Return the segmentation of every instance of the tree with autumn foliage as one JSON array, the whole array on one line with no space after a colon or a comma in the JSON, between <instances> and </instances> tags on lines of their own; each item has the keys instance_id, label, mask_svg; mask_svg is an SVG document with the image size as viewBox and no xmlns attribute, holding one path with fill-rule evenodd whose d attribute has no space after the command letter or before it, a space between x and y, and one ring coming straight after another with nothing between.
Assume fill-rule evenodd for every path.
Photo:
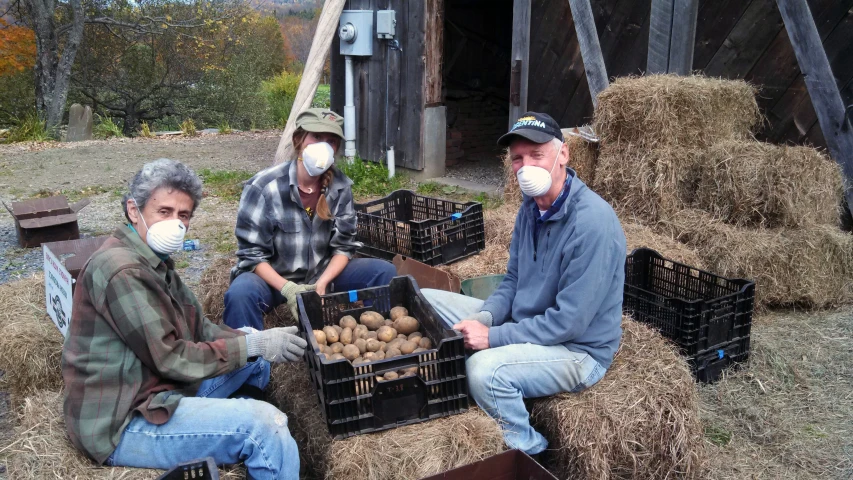
<instances>
[{"instance_id":1,"label":"tree with autumn foliage","mask_svg":"<svg viewBox=\"0 0 853 480\"><path fill-rule=\"evenodd\" d=\"M35 35L31 29L19 25L11 24L6 19L0 18L0 126L10 126L35 108L33 85L33 67L35 63L36 53Z\"/></svg>"}]
</instances>

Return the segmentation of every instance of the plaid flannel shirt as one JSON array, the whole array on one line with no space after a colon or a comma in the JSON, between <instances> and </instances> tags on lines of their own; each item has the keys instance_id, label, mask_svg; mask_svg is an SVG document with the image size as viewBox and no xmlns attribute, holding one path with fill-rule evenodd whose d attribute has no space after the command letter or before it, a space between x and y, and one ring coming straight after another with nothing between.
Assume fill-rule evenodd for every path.
<instances>
[{"instance_id":1,"label":"plaid flannel shirt","mask_svg":"<svg viewBox=\"0 0 853 480\"><path fill-rule=\"evenodd\" d=\"M65 386L64 411L67 430L73 444L99 463L103 463L115 449L127 424L135 413L142 414L150 423L164 424L176 409L182 396L195 394L198 382L233 370L245 364L247 357L246 343L241 332L212 323L203 316L201 305L175 272L171 260L162 261L129 226L118 229L90 259L79 276L73 298L73 312L63 350L62 369Z\"/></svg>"},{"instance_id":2,"label":"plaid flannel shirt","mask_svg":"<svg viewBox=\"0 0 853 480\"><path fill-rule=\"evenodd\" d=\"M362 244L356 241L356 216L351 188L352 181L337 169L325 195L333 218L325 221L315 214L312 220L305 212L298 191L295 160L262 171L248 181L243 190L236 223L237 251L238 262L232 271L232 279L244 272L253 271L258 264L266 262L278 273L288 280L300 283L315 283L325 269L333 255L341 254L350 258Z\"/></svg>"}]
</instances>

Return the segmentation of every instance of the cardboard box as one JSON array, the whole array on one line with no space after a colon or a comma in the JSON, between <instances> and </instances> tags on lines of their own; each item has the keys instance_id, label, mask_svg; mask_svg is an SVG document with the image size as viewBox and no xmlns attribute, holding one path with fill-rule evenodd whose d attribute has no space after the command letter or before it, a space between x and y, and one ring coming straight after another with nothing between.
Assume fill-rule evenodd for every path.
<instances>
[{"instance_id":1,"label":"cardboard box","mask_svg":"<svg viewBox=\"0 0 853 480\"><path fill-rule=\"evenodd\" d=\"M557 478L526 454L518 450L511 450L477 462L422 479L420 480L557 480Z\"/></svg>"},{"instance_id":2,"label":"cardboard box","mask_svg":"<svg viewBox=\"0 0 853 480\"><path fill-rule=\"evenodd\" d=\"M47 243L43 244L46 303L47 312L62 334L66 335L68 326L71 316L74 285L79 274L85 264L91 256L104 242L109 236Z\"/></svg>"},{"instance_id":3,"label":"cardboard box","mask_svg":"<svg viewBox=\"0 0 853 480\"><path fill-rule=\"evenodd\" d=\"M89 203L90 199L84 199L70 206L66 197L61 195L42 199L27 200L22 202L13 202L11 210L4 202L4 206L15 219L18 240L21 247L26 248L35 247L47 242L80 239L77 213Z\"/></svg>"},{"instance_id":4,"label":"cardboard box","mask_svg":"<svg viewBox=\"0 0 853 480\"><path fill-rule=\"evenodd\" d=\"M419 288L425 288L438 289L448 291L455 293L459 293L461 288L461 281L458 276L404 256L398 254L394 257L392 262L396 268L398 275L411 275L416 281Z\"/></svg>"}]
</instances>

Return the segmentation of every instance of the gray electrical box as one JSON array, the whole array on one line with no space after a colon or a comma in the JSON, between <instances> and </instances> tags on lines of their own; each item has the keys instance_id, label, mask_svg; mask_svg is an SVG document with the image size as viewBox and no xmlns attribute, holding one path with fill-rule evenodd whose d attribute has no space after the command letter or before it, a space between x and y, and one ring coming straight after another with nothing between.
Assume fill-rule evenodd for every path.
<instances>
[{"instance_id":1,"label":"gray electrical box","mask_svg":"<svg viewBox=\"0 0 853 480\"><path fill-rule=\"evenodd\" d=\"M395 10L378 10L376 17L376 30L377 38L382 39L393 39L396 34L396 27Z\"/></svg>"},{"instance_id":2,"label":"gray electrical box","mask_svg":"<svg viewBox=\"0 0 853 480\"><path fill-rule=\"evenodd\" d=\"M344 10L341 15L340 20L339 34L340 38L340 53L343 55L360 56L371 56L373 44L373 32L374 22L372 10Z\"/></svg>"}]
</instances>

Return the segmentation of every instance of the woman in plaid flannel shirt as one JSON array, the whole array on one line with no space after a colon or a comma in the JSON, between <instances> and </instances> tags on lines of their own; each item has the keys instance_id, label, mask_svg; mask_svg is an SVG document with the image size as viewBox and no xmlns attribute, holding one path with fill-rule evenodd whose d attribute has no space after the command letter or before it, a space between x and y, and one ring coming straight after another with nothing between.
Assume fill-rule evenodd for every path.
<instances>
[{"instance_id":1,"label":"woman in plaid flannel shirt","mask_svg":"<svg viewBox=\"0 0 853 480\"><path fill-rule=\"evenodd\" d=\"M317 108L304 111L297 118L293 141L297 159L261 171L246 183L242 194L236 226L238 264L232 269L231 284L225 296L224 322L233 328L249 326L262 331L264 313L286 302L296 317L296 294L314 289L320 294L387 285L396 274L395 266L383 260L351 257L362 244L356 241L356 218L350 179L334 166L332 152L337 153L343 140L343 118L331 110Z\"/></svg>"}]
</instances>

